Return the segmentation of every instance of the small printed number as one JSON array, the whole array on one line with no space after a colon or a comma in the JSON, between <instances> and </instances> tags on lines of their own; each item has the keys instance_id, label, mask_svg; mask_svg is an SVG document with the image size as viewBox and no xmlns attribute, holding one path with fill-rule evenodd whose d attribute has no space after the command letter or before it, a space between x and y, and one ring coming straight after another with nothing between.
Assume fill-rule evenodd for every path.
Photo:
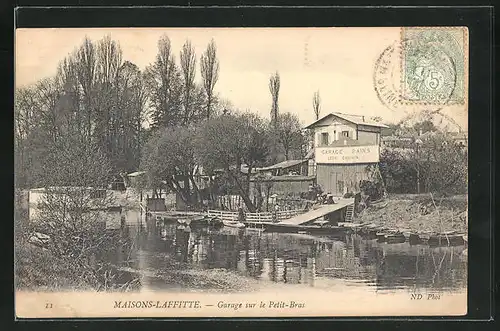
<instances>
[{"instance_id":1,"label":"small printed number","mask_svg":"<svg viewBox=\"0 0 500 331\"><path fill-rule=\"evenodd\" d=\"M45 308L48 309L52 308L53 307L52 303L46 303Z\"/></svg>"}]
</instances>

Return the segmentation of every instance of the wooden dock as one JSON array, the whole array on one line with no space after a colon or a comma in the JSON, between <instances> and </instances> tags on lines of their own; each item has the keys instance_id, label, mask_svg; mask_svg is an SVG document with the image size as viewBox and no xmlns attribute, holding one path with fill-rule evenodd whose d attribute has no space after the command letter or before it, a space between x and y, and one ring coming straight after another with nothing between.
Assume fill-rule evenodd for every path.
<instances>
[{"instance_id":1,"label":"wooden dock","mask_svg":"<svg viewBox=\"0 0 500 331\"><path fill-rule=\"evenodd\" d=\"M341 199L334 204L322 205L319 208L311 210L305 213L297 215L288 219L283 220L280 224L303 225L311 223L315 220L322 217L348 207L349 206L354 204L354 199Z\"/></svg>"}]
</instances>

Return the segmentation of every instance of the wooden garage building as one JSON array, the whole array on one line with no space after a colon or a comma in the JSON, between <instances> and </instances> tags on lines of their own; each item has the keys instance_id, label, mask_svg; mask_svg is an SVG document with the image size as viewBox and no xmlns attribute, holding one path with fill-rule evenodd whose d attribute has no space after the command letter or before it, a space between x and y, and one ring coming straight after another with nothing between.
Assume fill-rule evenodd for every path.
<instances>
[{"instance_id":1,"label":"wooden garage building","mask_svg":"<svg viewBox=\"0 0 500 331\"><path fill-rule=\"evenodd\" d=\"M370 179L369 165L378 165L380 156L380 147L381 141L380 137L381 129L388 126L369 119L365 116L351 115L339 113L331 113L313 123L305 128L314 131L314 166L316 170L317 182L325 193L330 193L336 196L341 196L348 192L358 193L360 181Z\"/></svg>"}]
</instances>

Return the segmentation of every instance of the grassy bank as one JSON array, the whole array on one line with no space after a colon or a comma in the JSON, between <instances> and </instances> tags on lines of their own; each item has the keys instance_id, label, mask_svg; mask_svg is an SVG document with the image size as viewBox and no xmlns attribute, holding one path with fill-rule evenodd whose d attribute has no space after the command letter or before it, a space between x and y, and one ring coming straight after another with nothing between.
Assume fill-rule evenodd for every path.
<instances>
[{"instance_id":1,"label":"grassy bank","mask_svg":"<svg viewBox=\"0 0 500 331\"><path fill-rule=\"evenodd\" d=\"M35 291L55 291L72 289L73 290L92 290L92 286L79 277L80 274L71 262L54 257L48 250L32 245L26 242L20 242L15 244L15 284L17 289Z\"/></svg>"},{"instance_id":2,"label":"grassy bank","mask_svg":"<svg viewBox=\"0 0 500 331\"><path fill-rule=\"evenodd\" d=\"M382 201L366 208L358 215L354 221L356 223L374 224L391 230L408 231L419 233L441 233L455 231L458 233L463 233L467 232L467 198L465 195L442 198L438 198L432 197L429 193L424 195L393 195Z\"/></svg>"}]
</instances>

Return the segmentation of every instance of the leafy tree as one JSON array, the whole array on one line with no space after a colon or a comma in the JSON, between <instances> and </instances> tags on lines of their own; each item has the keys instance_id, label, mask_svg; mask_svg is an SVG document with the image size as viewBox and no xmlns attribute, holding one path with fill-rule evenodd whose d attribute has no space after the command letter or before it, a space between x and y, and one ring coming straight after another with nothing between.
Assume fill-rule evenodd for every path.
<instances>
[{"instance_id":1,"label":"leafy tree","mask_svg":"<svg viewBox=\"0 0 500 331\"><path fill-rule=\"evenodd\" d=\"M425 121L415 123L413 126L413 129L418 133L423 132L421 133L433 132L438 131L433 122L429 120L425 120Z\"/></svg>"},{"instance_id":2,"label":"leafy tree","mask_svg":"<svg viewBox=\"0 0 500 331\"><path fill-rule=\"evenodd\" d=\"M467 168L468 170L467 160L468 154L466 149L459 146L444 133L437 132L437 133L425 139L416 151L411 154L411 160L415 168L418 168L425 191L443 194L450 193L465 193L467 190Z\"/></svg>"},{"instance_id":3,"label":"leafy tree","mask_svg":"<svg viewBox=\"0 0 500 331\"><path fill-rule=\"evenodd\" d=\"M304 143L304 138L302 134L302 126L297 116L288 112L278 115L278 127L277 132L278 140L284 150L285 158L287 160L289 159L291 150L296 150L300 151L302 146Z\"/></svg>"},{"instance_id":4,"label":"leafy tree","mask_svg":"<svg viewBox=\"0 0 500 331\"><path fill-rule=\"evenodd\" d=\"M197 199L197 194L193 195L192 192L197 193L198 189L194 180L194 168L196 164L195 155L195 145L196 129L193 127L169 127L156 131L146 145L141 164L141 168L147 172L149 184L156 190L161 188L161 183L165 183L169 189L178 193L181 198L188 205L200 203Z\"/></svg>"},{"instance_id":5,"label":"leafy tree","mask_svg":"<svg viewBox=\"0 0 500 331\"><path fill-rule=\"evenodd\" d=\"M398 152L387 149L383 149L381 152L380 161L380 171L387 190L392 193L416 193L417 174L416 169L409 159Z\"/></svg>"},{"instance_id":6,"label":"leafy tree","mask_svg":"<svg viewBox=\"0 0 500 331\"><path fill-rule=\"evenodd\" d=\"M217 169L222 169L228 177L233 179L239 192L247 207L251 211L257 210L250 198L250 190L249 182L252 171L256 166L264 162L267 158L269 150L267 124L255 114L246 113L238 116L229 114L218 117L204 123L200 130L197 146L197 153L203 166L210 173ZM242 164L246 164L248 171L247 175L243 176L240 169Z\"/></svg>"},{"instance_id":7,"label":"leafy tree","mask_svg":"<svg viewBox=\"0 0 500 331\"><path fill-rule=\"evenodd\" d=\"M418 184L420 182L420 192L447 193L465 193L467 190L467 153L466 149L456 145L445 133L437 132L435 134L427 137L421 141L417 141L416 136L413 142L407 147L407 153L402 153L388 149L384 149L381 154L380 167L381 173L388 191L398 193L414 193L419 191Z\"/></svg>"}]
</instances>

